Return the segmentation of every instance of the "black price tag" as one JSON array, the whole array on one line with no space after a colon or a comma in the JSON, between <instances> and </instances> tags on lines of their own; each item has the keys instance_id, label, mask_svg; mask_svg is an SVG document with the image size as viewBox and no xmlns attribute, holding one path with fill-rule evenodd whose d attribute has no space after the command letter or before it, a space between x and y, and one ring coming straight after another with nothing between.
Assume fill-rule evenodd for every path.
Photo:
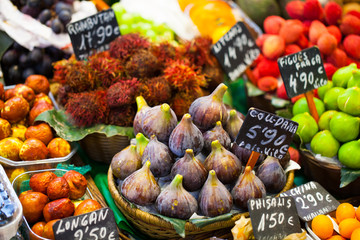
<instances>
[{"instance_id":1,"label":"black price tag","mask_svg":"<svg viewBox=\"0 0 360 240\"><path fill-rule=\"evenodd\" d=\"M309 221L318 215L325 214L333 211L337 209L337 208L340 203L330 194L318 183L314 181L307 183L280 194L280 196L290 196L294 198L299 217L304 221Z\"/></svg>"},{"instance_id":2,"label":"black price tag","mask_svg":"<svg viewBox=\"0 0 360 240\"><path fill-rule=\"evenodd\" d=\"M109 43L119 36L120 36L120 32L118 24L115 15L114 11L110 7L110 9L99 12L91 16L73 23L69 23L66 27L72 43L75 55L78 60L84 60L95 53L104 51L109 49Z\"/></svg>"},{"instance_id":3,"label":"black price tag","mask_svg":"<svg viewBox=\"0 0 360 240\"><path fill-rule=\"evenodd\" d=\"M216 57L223 69L231 80L235 80L245 71L247 67L251 65L255 59L259 56L260 50L256 44L250 33L243 22L237 22L222 38L213 45L211 50Z\"/></svg>"},{"instance_id":4,"label":"black price tag","mask_svg":"<svg viewBox=\"0 0 360 240\"><path fill-rule=\"evenodd\" d=\"M302 232L299 219L297 215L296 209L294 201L291 197L277 197L275 198L266 198L250 199L248 202L248 207L255 238L258 240L281 240L288 235L294 233L300 233Z\"/></svg>"},{"instance_id":5,"label":"black price tag","mask_svg":"<svg viewBox=\"0 0 360 240\"><path fill-rule=\"evenodd\" d=\"M317 47L312 47L296 53L282 57L278 59L278 64L283 81L286 89L287 95L291 98L314 89L316 89L326 84L328 79L325 71L319 50Z\"/></svg>"},{"instance_id":6,"label":"black price tag","mask_svg":"<svg viewBox=\"0 0 360 240\"><path fill-rule=\"evenodd\" d=\"M298 127L298 123L256 108L250 108L237 137L236 142L239 146L260 153L280 159L282 159L288 150L290 144Z\"/></svg>"},{"instance_id":7,"label":"black price tag","mask_svg":"<svg viewBox=\"0 0 360 240\"><path fill-rule=\"evenodd\" d=\"M118 240L119 237L113 211L109 208L103 208L98 210L88 213L76 216L65 218L58 221L53 225L53 229L56 240L109 240Z\"/></svg>"}]
</instances>

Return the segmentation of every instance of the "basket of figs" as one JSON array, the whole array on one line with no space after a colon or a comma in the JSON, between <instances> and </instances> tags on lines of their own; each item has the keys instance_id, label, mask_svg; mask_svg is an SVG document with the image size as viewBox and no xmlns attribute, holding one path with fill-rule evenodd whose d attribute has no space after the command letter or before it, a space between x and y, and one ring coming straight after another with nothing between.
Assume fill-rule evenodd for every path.
<instances>
[{"instance_id":1,"label":"basket of figs","mask_svg":"<svg viewBox=\"0 0 360 240\"><path fill-rule=\"evenodd\" d=\"M223 96L227 89L226 85L220 84L210 95L198 98L190 105L189 113L184 114L179 123L171 107L166 103L157 106L144 108L137 112L134 122L134 129L136 136L126 148L114 155L108 173L108 180L109 188L117 206L129 221L143 233L157 239L166 239L191 237L191 239L202 239L213 236L215 231L233 227L235 222L243 215L247 215L247 200L251 198L260 198L269 195L276 195L291 188L294 180L294 172L284 170L290 159L289 154L281 160L264 155L260 156L254 169L245 166L252 152L233 143L243 122L243 116L235 110L228 110L222 102Z\"/></svg>"}]
</instances>

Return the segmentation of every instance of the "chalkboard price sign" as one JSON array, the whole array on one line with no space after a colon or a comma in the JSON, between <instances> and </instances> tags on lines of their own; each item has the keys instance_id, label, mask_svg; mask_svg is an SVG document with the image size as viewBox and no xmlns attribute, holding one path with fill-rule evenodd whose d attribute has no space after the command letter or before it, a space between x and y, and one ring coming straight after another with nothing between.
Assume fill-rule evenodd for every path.
<instances>
[{"instance_id":1,"label":"chalkboard price sign","mask_svg":"<svg viewBox=\"0 0 360 240\"><path fill-rule=\"evenodd\" d=\"M280 196L290 196L294 198L299 217L304 221L309 221L318 215L325 214L333 211L337 209L337 208L340 203L322 187L319 183L315 182L309 182L304 184L285 192L280 194Z\"/></svg>"},{"instance_id":2,"label":"chalkboard price sign","mask_svg":"<svg viewBox=\"0 0 360 240\"><path fill-rule=\"evenodd\" d=\"M298 127L298 123L256 108L250 108L247 114L236 140L236 143L241 147L243 147L253 151L275 157L275 158L282 159L288 150L290 144Z\"/></svg>"},{"instance_id":3,"label":"chalkboard price sign","mask_svg":"<svg viewBox=\"0 0 360 240\"><path fill-rule=\"evenodd\" d=\"M283 81L286 89L287 95L291 98L314 89L316 89L326 84L327 82L327 76L323 64L319 50L317 47L312 47L296 53L282 57L278 59L278 64Z\"/></svg>"},{"instance_id":4,"label":"chalkboard price sign","mask_svg":"<svg viewBox=\"0 0 360 240\"><path fill-rule=\"evenodd\" d=\"M113 211L109 208L103 208L98 210L88 213L76 216L65 218L58 221L53 225L53 229L56 240L109 240L118 240L119 237Z\"/></svg>"},{"instance_id":5,"label":"chalkboard price sign","mask_svg":"<svg viewBox=\"0 0 360 240\"><path fill-rule=\"evenodd\" d=\"M115 15L114 11L110 7L110 9L99 12L91 16L72 23L69 23L66 27L72 43L75 55L78 60L84 60L95 53L104 51L109 49L109 43L119 36L120 36L120 32L118 24Z\"/></svg>"},{"instance_id":6,"label":"chalkboard price sign","mask_svg":"<svg viewBox=\"0 0 360 240\"><path fill-rule=\"evenodd\" d=\"M297 215L296 209L294 201L291 197L277 197L275 198L266 198L250 199L248 202L248 207L255 238L258 240L281 240L288 235L294 233L302 233L301 229L299 219Z\"/></svg>"},{"instance_id":7,"label":"chalkboard price sign","mask_svg":"<svg viewBox=\"0 0 360 240\"><path fill-rule=\"evenodd\" d=\"M211 50L216 57L223 69L231 80L235 80L245 71L247 67L251 65L254 60L259 56L260 50L256 44L250 33L243 22L237 22L220 40L213 45Z\"/></svg>"}]
</instances>

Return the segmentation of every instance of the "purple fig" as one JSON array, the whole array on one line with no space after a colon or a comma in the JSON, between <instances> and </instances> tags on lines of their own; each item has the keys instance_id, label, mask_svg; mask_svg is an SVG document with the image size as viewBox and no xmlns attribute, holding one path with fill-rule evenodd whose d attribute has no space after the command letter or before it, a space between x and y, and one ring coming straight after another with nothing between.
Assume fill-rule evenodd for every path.
<instances>
[{"instance_id":1,"label":"purple fig","mask_svg":"<svg viewBox=\"0 0 360 240\"><path fill-rule=\"evenodd\" d=\"M223 184L218 179L214 170L211 170L205 183L203 187L200 192L198 200L200 209L202 213L206 216L213 217L230 212L233 204L233 200L231 194Z\"/></svg>"},{"instance_id":2,"label":"purple fig","mask_svg":"<svg viewBox=\"0 0 360 240\"><path fill-rule=\"evenodd\" d=\"M246 165L251 155L252 151L246 148L241 147L237 144L235 142L232 144L231 151L231 152L235 154L241 162L243 166L247 166ZM257 165L261 164L266 157L266 155L261 153L256 163L256 165Z\"/></svg>"},{"instance_id":3,"label":"purple fig","mask_svg":"<svg viewBox=\"0 0 360 240\"><path fill-rule=\"evenodd\" d=\"M211 152L205 160L204 163L205 168L209 171L214 169L219 179L222 183L227 184L235 181L241 173L242 167L240 160L232 153L223 147L217 139L211 143L212 148Z\"/></svg>"},{"instance_id":4,"label":"purple fig","mask_svg":"<svg viewBox=\"0 0 360 240\"><path fill-rule=\"evenodd\" d=\"M206 131L214 127L217 121L221 121L223 125L225 125L228 115L226 107L223 101L223 97L228 87L224 84L222 82L210 95L198 98L190 105L189 112L193 118L194 124L202 131Z\"/></svg>"},{"instance_id":5,"label":"purple fig","mask_svg":"<svg viewBox=\"0 0 360 240\"><path fill-rule=\"evenodd\" d=\"M198 205L196 199L188 192L183 188L182 182L183 178L181 175L177 174L170 184L162 191L156 200L155 206L160 214L169 217L183 219L187 219L191 217L198 209Z\"/></svg>"},{"instance_id":6,"label":"purple fig","mask_svg":"<svg viewBox=\"0 0 360 240\"><path fill-rule=\"evenodd\" d=\"M203 185L207 177L208 172L202 163L197 159L195 157L192 149L187 149L185 154L184 157L183 157L176 161L171 170L171 176L174 177L178 174L182 175L183 177L183 185L185 189L191 192L194 191L199 190Z\"/></svg>"},{"instance_id":7,"label":"purple fig","mask_svg":"<svg viewBox=\"0 0 360 240\"><path fill-rule=\"evenodd\" d=\"M157 198L161 191L159 186L150 170L150 165L152 164L148 160L141 168L130 175L123 181L121 188L121 192L124 197L131 202L140 205L149 205L155 202Z\"/></svg>"},{"instance_id":8,"label":"purple fig","mask_svg":"<svg viewBox=\"0 0 360 240\"><path fill-rule=\"evenodd\" d=\"M203 135L204 139L204 149L209 152L211 151L211 143L216 140L220 140L219 141L223 147L224 146L226 149L230 149L231 143L230 137L228 133L224 130L222 126L221 121L217 121L215 127L210 130L206 131Z\"/></svg>"},{"instance_id":9,"label":"purple fig","mask_svg":"<svg viewBox=\"0 0 360 240\"><path fill-rule=\"evenodd\" d=\"M134 119L133 124L134 133L135 135L138 133L143 133L142 126L141 127L142 119L144 118L146 111L150 109L146 101L142 96L137 96L139 97L136 97L137 108L137 112Z\"/></svg>"},{"instance_id":10,"label":"purple fig","mask_svg":"<svg viewBox=\"0 0 360 240\"><path fill-rule=\"evenodd\" d=\"M141 168L142 165L140 155L137 153L135 145L130 145L122 150L118 153L113 156L111 163L111 167L114 176L122 180L123 180L131 174L137 170Z\"/></svg>"},{"instance_id":11,"label":"purple fig","mask_svg":"<svg viewBox=\"0 0 360 240\"><path fill-rule=\"evenodd\" d=\"M169 140L169 147L172 152L179 157L184 156L186 149L193 149L195 154L199 153L202 149L204 145L203 136L201 132L193 123L190 114L184 114L184 115L180 122L174 129L171 133Z\"/></svg>"},{"instance_id":12,"label":"purple fig","mask_svg":"<svg viewBox=\"0 0 360 240\"><path fill-rule=\"evenodd\" d=\"M140 156L141 158L146 147L149 142L149 139L145 137L142 133L138 133L136 136L136 148L137 152Z\"/></svg>"},{"instance_id":13,"label":"purple fig","mask_svg":"<svg viewBox=\"0 0 360 240\"><path fill-rule=\"evenodd\" d=\"M238 134L243 123L243 121L238 115L236 110L231 110L227 121L225 126L225 130L226 130L230 137L232 142L234 142L235 141Z\"/></svg>"},{"instance_id":14,"label":"purple fig","mask_svg":"<svg viewBox=\"0 0 360 240\"><path fill-rule=\"evenodd\" d=\"M277 193L281 191L283 189L286 184L286 174L282 167L281 166L278 159L274 158L275 157L268 156L264 161L259 167L257 170L256 174L259 179L264 183L266 190L267 191L271 193Z\"/></svg>"},{"instance_id":15,"label":"purple fig","mask_svg":"<svg viewBox=\"0 0 360 240\"><path fill-rule=\"evenodd\" d=\"M247 202L249 199L256 198L262 198L266 196L266 192L264 184L261 181L252 171L250 166L246 166L244 173L241 174L231 193L233 197L234 201L234 204L239 207L245 209L247 209Z\"/></svg>"},{"instance_id":16,"label":"purple fig","mask_svg":"<svg viewBox=\"0 0 360 240\"><path fill-rule=\"evenodd\" d=\"M150 169L154 176L157 177L161 177L165 176L169 174L174 161L173 160L171 152L168 147L168 146L158 141L155 135L151 135L150 141L147 145L143 153L142 158L142 163L145 163L148 159L151 163L151 165Z\"/></svg>"},{"instance_id":17,"label":"purple fig","mask_svg":"<svg viewBox=\"0 0 360 240\"><path fill-rule=\"evenodd\" d=\"M173 111L168 104L164 103L164 104L153 107L147 110L144 117L143 117L141 126L144 133L148 138L153 135L157 135L158 140L166 144L167 144L171 133L177 124L177 119L176 115Z\"/></svg>"}]
</instances>

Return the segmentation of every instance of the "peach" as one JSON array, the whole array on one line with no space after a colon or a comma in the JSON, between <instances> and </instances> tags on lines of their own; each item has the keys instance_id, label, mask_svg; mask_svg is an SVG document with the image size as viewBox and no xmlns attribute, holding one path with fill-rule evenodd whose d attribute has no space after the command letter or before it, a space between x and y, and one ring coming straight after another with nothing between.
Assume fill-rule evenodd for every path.
<instances>
[{"instance_id":1,"label":"peach","mask_svg":"<svg viewBox=\"0 0 360 240\"><path fill-rule=\"evenodd\" d=\"M68 183L70 187L70 199L74 199L73 200L80 198L85 194L87 186L87 181L85 177L77 171L71 170L67 172L62 176L65 178Z\"/></svg>"},{"instance_id":2,"label":"peach","mask_svg":"<svg viewBox=\"0 0 360 240\"><path fill-rule=\"evenodd\" d=\"M259 89L264 91L269 92L276 90L276 89L278 85L278 81L275 77L269 76L265 77L263 77L258 80L258 87Z\"/></svg>"},{"instance_id":3,"label":"peach","mask_svg":"<svg viewBox=\"0 0 360 240\"><path fill-rule=\"evenodd\" d=\"M286 44L288 44L296 42L300 37L300 36L303 32L303 25L300 20L294 19L296 20L286 20L286 21L282 26L280 30L279 35L284 39Z\"/></svg>"},{"instance_id":4,"label":"peach","mask_svg":"<svg viewBox=\"0 0 360 240\"><path fill-rule=\"evenodd\" d=\"M342 50L338 48L336 48L326 59L326 61L332 64L336 67L338 68L343 67L347 65L347 57L346 53Z\"/></svg>"},{"instance_id":5,"label":"peach","mask_svg":"<svg viewBox=\"0 0 360 240\"><path fill-rule=\"evenodd\" d=\"M258 64L259 77L262 78L260 77L270 76L277 77L280 75L280 71L278 66L277 61L273 60L269 60L265 58Z\"/></svg>"},{"instance_id":6,"label":"peach","mask_svg":"<svg viewBox=\"0 0 360 240\"><path fill-rule=\"evenodd\" d=\"M308 20L320 20L322 16L323 12L322 8L318 0L306 0L304 4L304 18Z\"/></svg>"},{"instance_id":7,"label":"peach","mask_svg":"<svg viewBox=\"0 0 360 240\"><path fill-rule=\"evenodd\" d=\"M326 55L328 55L330 54L336 49L337 45L337 41L335 37L331 34L329 33L323 33L319 38L317 42L320 52Z\"/></svg>"},{"instance_id":8,"label":"peach","mask_svg":"<svg viewBox=\"0 0 360 240\"><path fill-rule=\"evenodd\" d=\"M262 47L265 41L268 37L272 36L272 34L264 34L260 35L256 40L256 43L259 48L263 48Z\"/></svg>"},{"instance_id":9,"label":"peach","mask_svg":"<svg viewBox=\"0 0 360 240\"><path fill-rule=\"evenodd\" d=\"M15 123L20 121L26 117L29 112L29 107L30 109L29 103L22 97L14 96L5 102L4 107L1 111L1 117L7 120L11 123Z\"/></svg>"},{"instance_id":10,"label":"peach","mask_svg":"<svg viewBox=\"0 0 360 240\"><path fill-rule=\"evenodd\" d=\"M262 49L263 55L269 59L275 60L283 54L285 49L285 42L283 38L276 35L272 35L265 39Z\"/></svg>"},{"instance_id":11,"label":"peach","mask_svg":"<svg viewBox=\"0 0 360 240\"><path fill-rule=\"evenodd\" d=\"M20 96L27 100L29 104L32 104L35 98L35 94L33 90L29 87L23 84L17 84L14 89L14 91L13 91L15 96Z\"/></svg>"},{"instance_id":12,"label":"peach","mask_svg":"<svg viewBox=\"0 0 360 240\"><path fill-rule=\"evenodd\" d=\"M76 207L74 214L74 216L75 216L91 212L102 208L102 206L95 200L91 199L87 199L83 201Z\"/></svg>"},{"instance_id":13,"label":"peach","mask_svg":"<svg viewBox=\"0 0 360 240\"><path fill-rule=\"evenodd\" d=\"M21 148L23 144L23 142L17 138L11 137L10 137L0 140L0 156L7 158L11 160L16 161L20 160L19 153Z\"/></svg>"},{"instance_id":14,"label":"peach","mask_svg":"<svg viewBox=\"0 0 360 240\"><path fill-rule=\"evenodd\" d=\"M312 21L306 20L302 22L303 26L303 33L307 38L309 34L309 29L311 25Z\"/></svg>"},{"instance_id":15,"label":"peach","mask_svg":"<svg viewBox=\"0 0 360 240\"><path fill-rule=\"evenodd\" d=\"M329 26L330 25L336 25L341 21L342 15L342 8L338 3L334 2L329 2L325 5L324 9L325 19Z\"/></svg>"},{"instance_id":16,"label":"peach","mask_svg":"<svg viewBox=\"0 0 360 240\"><path fill-rule=\"evenodd\" d=\"M11 135L11 124L6 120L2 118L0 118L0 140L8 137Z\"/></svg>"},{"instance_id":17,"label":"peach","mask_svg":"<svg viewBox=\"0 0 360 240\"><path fill-rule=\"evenodd\" d=\"M57 177L55 173L48 171L44 172L43 172L35 174L30 178L29 184L30 188L36 192L40 192L44 194L47 194L47 190L49 183Z\"/></svg>"},{"instance_id":18,"label":"peach","mask_svg":"<svg viewBox=\"0 0 360 240\"><path fill-rule=\"evenodd\" d=\"M73 204L69 198L61 198L47 203L43 209L43 215L46 222L57 219L61 219L67 217L72 216L75 210L74 204Z\"/></svg>"},{"instance_id":19,"label":"peach","mask_svg":"<svg viewBox=\"0 0 360 240\"><path fill-rule=\"evenodd\" d=\"M285 22L285 19L279 16L274 15L272 16L268 16L264 21L263 25L265 33L272 34L279 34L280 30L282 26Z\"/></svg>"},{"instance_id":20,"label":"peach","mask_svg":"<svg viewBox=\"0 0 360 240\"><path fill-rule=\"evenodd\" d=\"M38 192L29 192L25 194L18 197L22 205L23 209L23 215L30 224L39 221L39 220L43 215L43 210L49 200L47 196L45 194Z\"/></svg>"},{"instance_id":21,"label":"peach","mask_svg":"<svg viewBox=\"0 0 360 240\"><path fill-rule=\"evenodd\" d=\"M340 30L337 26L331 25L333 26L328 26L327 29L329 33L333 35L336 39L338 44L340 44L342 39L342 35Z\"/></svg>"},{"instance_id":22,"label":"peach","mask_svg":"<svg viewBox=\"0 0 360 240\"><path fill-rule=\"evenodd\" d=\"M295 43L302 49L304 49L308 47L309 43L309 41L303 33L302 36L301 34L297 42Z\"/></svg>"},{"instance_id":23,"label":"peach","mask_svg":"<svg viewBox=\"0 0 360 240\"><path fill-rule=\"evenodd\" d=\"M284 55L287 55L296 53L300 51L301 51L301 49L298 45L294 44L290 44L285 47L285 51Z\"/></svg>"},{"instance_id":24,"label":"peach","mask_svg":"<svg viewBox=\"0 0 360 240\"><path fill-rule=\"evenodd\" d=\"M41 141L37 139L33 138L28 138L30 139L25 140L20 150L19 155L21 160L28 161L46 159L48 155L49 152L45 144Z\"/></svg>"},{"instance_id":25,"label":"peach","mask_svg":"<svg viewBox=\"0 0 360 240\"><path fill-rule=\"evenodd\" d=\"M296 1L291 1L287 3L285 8L289 16L294 19L304 20L304 2L299 0L294 0Z\"/></svg>"},{"instance_id":26,"label":"peach","mask_svg":"<svg viewBox=\"0 0 360 240\"><path fill-rule=\"evenodd\" d=\"M53 135L52 131L50 127L47 123L40 123L40 124L33 126L28 127L25 133L25 138L27 139L31 138L35 138L41 141L46 145L53 139Z\"/></svg>"},{"instance_id":27,"label":"peach","mask_svg":"<svg viewBox=\"0 0 360 240\"><path fill-rule=\"evenodd\" d=\"M360 47L359 49L360 43L360 36L352 34L350 34L344 39L343 44L345 50L348 55L356 59L360 59Z\"/></svg>"},{"instance_id":28,"label":"peach","mask_svg":"<svg viewBox=\"0 0 360 240\"><path fill-rule=\"evenodd\" d=\"M360 20L358 17L351 15L345 15L342 20L342 22L340 26L340 29L343 35L347 35L352 34L359 35L360 33Z\"/></svg>"},{"instance_id":29,"label":"peach","mask_svg":"<svg viewBox=\"0 0 360 240\"><path fill-rule=\"evenodd\" d=\"M50 85L48 80L45 76L41 75L31 75L27 77L25 81L25 85L26 85L33 89L36 94L43 93L48 94L50 90Z\"/></svg>"},{"instance_id":30,"label":"peach","mask_svg":"<svg viewBox=\"0 0 360 240\"><path fill-rule=\"evenodd\" d=\"M316 44L317 42L317 41L323 33L327 33L328 32L326 26L321 22L317 20L314 20L311 24L309 30L309 38L311 43Z\"/></svg>"},{"instance_id":31,"label":"peach","mask_svg":"<svg viewBox=\"0 0 360 240\"><path fill-rule=\"evenodd\" d=\"M50 182L47 188L47 196L48 196L50 200L54 200L62 198L68 198L70 194L70 187L65 178L61 177L57 177Z\"/></svg>"},{"instance_id":32,"label":"peach","mask_svg":"<svg viewBox=\"0 0 360 240\"><path fill-rule=\"evenodd\" d=\"M53 138L49 143L47 147L49 151L49 157L51 158L55 158L64 157L68 155L71 151L71 147L69 143L65 140L61 138Z\"/></svg>"},{"instance_id":33,"label":"peach","mask_svg":"<svg viewBox=\"0 0 360 240\"><path fill-rule=\"evenodd\" d=\"M38 104L34 105L30 111L29 116L29 125L33 125L37 116L41 114L42 112L47 111L53 109L53 106L50 104L46 102L39 102Z\"/></svg>"}]
</instances>

